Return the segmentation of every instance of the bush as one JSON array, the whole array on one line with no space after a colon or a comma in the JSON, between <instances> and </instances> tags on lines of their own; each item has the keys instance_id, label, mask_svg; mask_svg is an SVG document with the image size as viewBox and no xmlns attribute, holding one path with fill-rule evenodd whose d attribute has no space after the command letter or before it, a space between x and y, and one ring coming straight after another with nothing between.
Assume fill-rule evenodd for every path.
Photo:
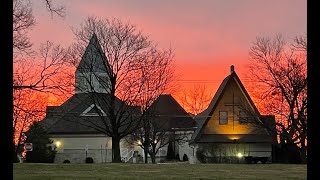
<instances>
[{"instance_id":1,"label":"bush","mask_svg":"<svg viewBox=\"0 0 320 180\"><path fill-rule=\"evenodd\" d=\"M206 163L206 157L203 150L199 150L196 152L196 156L198 160L202 163Z\"/></svg>"},{"instance_id":2,"label":"bush","mask_svg":"<svg viewBox=\"0 0 320 180\"><path fill-rule=\"evenodd\" d=\"M179 161L180 161L180 159L179 154L176 154L175 159Z\"/></svg>"},{"instance_id":3,"label":"bush","mask_svg":"<svg viewBox=\"0 0 320 180\"><path fill-rule=\"evenodd\" d=\"M54 141L50 140L49 136L39 122L34 122L30 127L30 128L26 134L27 138L25 142L26 143L33 143L33 150L26 153L26 160L27 162L38 163L53 163L55 157L56 151L54 150L49 146L46 145L54 143L52 142Z\"/></svg>"},{"instance_id":4,"label":"bush","mask_svg":"<svg viewBox=\"0 0 320 180\"><path fill-rule=\"evenodd\" d=\"M85 161L87 163L93 163L94 162L92 157L87 157Z\"/></svg>"},{"instance_id":5,"label":"bush","mask_svg":"<svg viewBox=\"0 0 320 180\"><path fill-rule=\"evenodd\" d=\"M185 153L183 156L183 161L188 161L188 157Z\"/></svg>"},{"instance_id":6,"label":"bush","mask_svg":"<svg viewBox=\"0 0 320 180\"><path fill-rule=\"evenodd\" d=\"M175 157L172 143L171 141L168 145L167 154L166 159L169 160L173 160Z\"/></svg>"},{"instance_id":7,"label":"bush","mask_svg":"<svg viewBox=\"0 0 320 180\"><path fill-rule=\"evenodd\" d=\"M68 160L64 160L63 163L70 163L70 161Z\"/></svg>"}]
</instances>

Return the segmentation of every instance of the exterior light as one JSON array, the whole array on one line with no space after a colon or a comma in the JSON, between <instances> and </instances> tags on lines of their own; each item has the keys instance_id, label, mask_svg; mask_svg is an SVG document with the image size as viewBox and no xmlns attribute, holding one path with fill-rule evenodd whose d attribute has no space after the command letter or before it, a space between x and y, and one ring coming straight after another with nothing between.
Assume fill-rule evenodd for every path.
<instances>
[{"instance_id":1,"label":"exterior light","mask_svg":"<svg viewBox=\"0 0 320 180\"><path fill-rule=\"evenodd\" d=\"M141 145L142 144L140 140L137 141L138 145Z\"/></svg>"},{"instance_id":2,"label":"exterior light","mask_svg":"<svg viewBox=\"0 0 320 180\"><path fill-rule=\"evenodd\" d=\"M157 140L154 140L155 145L157 142Z\"/></svg>"},{"instance_id":3,"label":"exterior light","mask_svg":"<svg viewBox=\"0 0 320 180\"><path fill-rule=\"evenodd\" d=\"M58 141L54 144L58 147L60 147L61 143L62 142Z\"/></svg>"},{"instance_id":4,"label":"exterior light","mask_svg":"<svg viewBox=\"0 0 320 180\"><path fill-rule=\"evenodd\" d=\"M237 156L238 158L242 158L243 156L243 154L242 153L238 153Z\"/></svg>"}]
</instances>

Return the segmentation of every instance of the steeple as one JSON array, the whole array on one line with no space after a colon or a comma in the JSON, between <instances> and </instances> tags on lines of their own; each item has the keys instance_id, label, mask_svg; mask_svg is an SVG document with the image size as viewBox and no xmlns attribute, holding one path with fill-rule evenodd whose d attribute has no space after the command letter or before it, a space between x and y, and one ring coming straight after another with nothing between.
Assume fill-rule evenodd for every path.
<instances>
[{"instance_id":1,"label":"steeple","mask_svg":"<svg viewBox=\"0 0 320 180\"><path fill-rule=\"evenodd\" d=\"M77 68L75 73L76 77L76 93L96 92L101 93L107 93L108 91L109 83L108 72L110 69L107 58L104 53L98 40L97 36L94 32L85 51Z\"/></svg>"},{"instance_id":2,"label":"steeple","mask_svg":"<svg viewBox=\"0 0 320 180\"><path fill-rule=\"evenodd\" d=\"M105 63L107 63L107 59L101 47L97 37L95 33L94 33L91 38L87 47L84 53L78 66L76 71L81 72L99 72L106 73L107 71L107 67L106 69Z\"/></svg>"}]
</instances>

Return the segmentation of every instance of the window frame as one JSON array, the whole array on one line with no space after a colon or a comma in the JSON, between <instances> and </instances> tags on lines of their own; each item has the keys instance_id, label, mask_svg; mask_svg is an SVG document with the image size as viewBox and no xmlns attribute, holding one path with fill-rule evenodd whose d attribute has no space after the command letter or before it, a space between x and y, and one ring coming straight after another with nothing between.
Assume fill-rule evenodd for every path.
<instances>
[{"instance_id":1,"label":"window frame","mask_svg":"<svg viewBox=\"0 0 320 180\"><path fill-rule=\"evenodd\" d=\"M228 111L219 111L219 125L227 125L228 123ZM226 121L226 123L222 123L222 119L222 117L223 117L221 113L226 113L226 120L223 120L224 121Z\"/></svg>"},{"instance_id":2,"label":"window frame","mask_svg":"<svg viewBox=\"0 0 320 180\"><path fill-rule=\"evenodd\" d=\"M245 111L241 111L240 109L239 114L239 124L246 124L248 121L248 117L246 112ZM240 119L244 119L244 121L242 120ZM243 115L240 114L243 113Z\"/></svg>"}]
</instances>

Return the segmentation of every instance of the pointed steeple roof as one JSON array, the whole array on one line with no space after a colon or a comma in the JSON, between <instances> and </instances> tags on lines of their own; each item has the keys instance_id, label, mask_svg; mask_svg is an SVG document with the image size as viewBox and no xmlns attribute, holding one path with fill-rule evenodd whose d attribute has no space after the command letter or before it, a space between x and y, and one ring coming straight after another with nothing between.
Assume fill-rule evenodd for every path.
<instances>
[{"instance_id":1,"label":"pointed steeple roof","mask_svg":"<svg viewBox=\"0 0 320 180\"><path fill-rule=\"evenodd\" d=\"M241 81L236 73L234 69L234 68L233 64L230 69L230 75L229 75L223 80L218 89L216 93L210 103L207 109L202 112L195 117L195 119L197 123L198 128L192 136L191 140L191 144L192 143L196 142L200 137L201 132L206 126L211 117L219 102L222 97L223 94L226 90L227 85L231 83L234 80L248 101L252 108L254 113L259 117L261 116L257 108L249 95Z\"/></svg>"},{"instance_id":2,"label":"pointed steeple roof","mask_svg":"<svg viewBox=\"0 0 320 180\"><path fill-rule=\"evenodd\" d=\"M90 72L94 72L107 73L109 68L107 59L103 51L99 42L96 34L94 33L91 38L87 47L77 68L76 73L81 72L79 73Z\"/></svg>"}]
</instances>

